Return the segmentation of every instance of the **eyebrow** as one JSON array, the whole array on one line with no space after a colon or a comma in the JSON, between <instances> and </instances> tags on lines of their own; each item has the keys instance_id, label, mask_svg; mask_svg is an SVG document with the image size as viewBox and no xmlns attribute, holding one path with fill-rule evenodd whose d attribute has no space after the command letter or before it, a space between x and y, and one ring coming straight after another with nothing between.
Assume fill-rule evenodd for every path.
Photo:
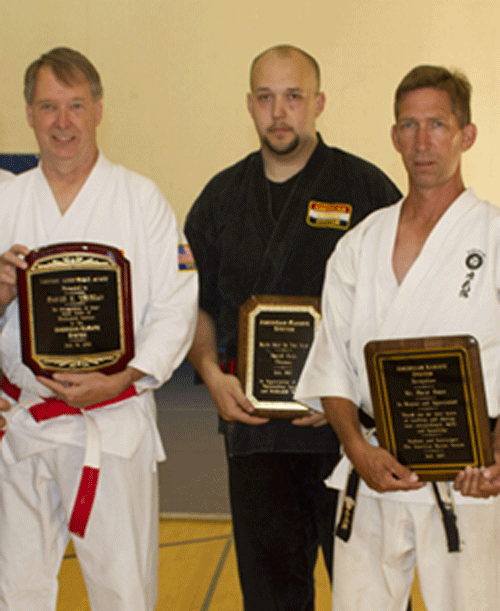
<instances>
[{"instance_id":1,"label":"eyebrow","mask_svg":"<svg viewBox=\"0 0 500 611\"><path fill-rule=\"evenodd\" d=\"M305 91L302 88L298 87L289 87L284 91L289 92L301 92ZM259 87L255 89L255 93L260 92L264 92L271 91L273 90L269 87Z\"/></svg>"},{"instance_id":2,"label":"eyebrow","mask_svg":"<svg viewBox=\"0 0 500 611\"><path fill-rule=\"evenodd\" d=\"M34 100L34 104L38 104L51 103L55 101L55 99L53 98L42 98L44 99ZM71 102L78 101L85 101L85 98L80 96L76 96L70 100Z\"/></svg>"}]
</instances>

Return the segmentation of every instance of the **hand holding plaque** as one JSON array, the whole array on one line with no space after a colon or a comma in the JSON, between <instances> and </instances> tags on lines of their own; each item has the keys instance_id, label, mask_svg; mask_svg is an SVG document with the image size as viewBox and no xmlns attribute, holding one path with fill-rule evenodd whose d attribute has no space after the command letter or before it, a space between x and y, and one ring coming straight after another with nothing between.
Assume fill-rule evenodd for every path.
<instances>
[{"instance_id":1,"label":"hand holding plaque","mask_svg":"<svg viewBox=\"0 0 500 611\"><path fill-rule=\"evenodd\" d=\"M319 310L319 297L299 297L275 295L256 295L251 297L240 307L238 353L238 375L246 395L255 407L255 415L272 418L295 418L308 415L310 410L304 405L293 400L294 391L321 317Z\"/></svg>"},{"instance_id":2,"label":"hand holding plaque","mask_svg":"<svg viewBox=\"0 0 500 611\"><path fill-rule=\"evenodd\" d=\"M379 443L396 457L400 463L417 472L421 480L452 480L466 466L480 467L493 464L490 429L477 341L471 335L371 341L365 347L365 355Z\"/></svg>"},{"instance_id":3,"label":"hand holding plaque","mask_svg":"<svg viewBox=\"0 0 500 611\"><path fill-rule=\"evenodd\" d=\"M105 245L90 243L61 243L33 250L25 258L27 270L17 268L17 283L23 362L38 375L47 375L57 371L77 373L95 371L108 374L123 370L134 353L134 346L130 270L129 263L118 249Z\"/></svg>"}]
</instances>

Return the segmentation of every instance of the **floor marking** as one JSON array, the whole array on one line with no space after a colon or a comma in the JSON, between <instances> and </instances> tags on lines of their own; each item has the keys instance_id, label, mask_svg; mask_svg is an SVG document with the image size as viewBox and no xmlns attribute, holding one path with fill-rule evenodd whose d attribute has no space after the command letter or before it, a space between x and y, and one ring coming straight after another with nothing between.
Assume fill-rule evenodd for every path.
<instances>
[{"instance_id":1,"label":"floor marking","mask_svg":"<svg viewBox=\"0 0 500 611\"><path fill-rule=\"evenodd\" d=\"M232 535L226 543L217 567L216 568L210 585L206 596L204 601L199 611L208 611L210 605L223 569L231 548L232 544Z\"/></svg>"}]
</instances>

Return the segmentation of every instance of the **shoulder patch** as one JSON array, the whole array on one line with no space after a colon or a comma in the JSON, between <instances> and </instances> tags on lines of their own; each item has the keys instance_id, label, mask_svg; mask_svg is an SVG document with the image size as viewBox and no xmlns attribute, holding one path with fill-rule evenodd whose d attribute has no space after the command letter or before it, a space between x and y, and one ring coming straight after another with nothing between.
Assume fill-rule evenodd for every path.
<instances>
[{"instance_id":1,"label":"shoulder patch","mask_svg":"<svg viewBox=\"0 0 500 611\"><path fill-rule=\"evenodd\" d=\"M195 271L196 267L193 255L189 245L185 243L178 243L178 267L179 271Z\"/></svg>"},{"instance_id":2,"label":"shoulder patch","mask_svg":"<svg viewBox=\"0 0 500 611\"><path fill-rule=\"evenodd\" d=\"M328 203L311 200L308 206L306 222L310 226L318 228L332 228L346 230L349 228L351 222L352 206L344 203Z\"/></svg>"}]
</instances>

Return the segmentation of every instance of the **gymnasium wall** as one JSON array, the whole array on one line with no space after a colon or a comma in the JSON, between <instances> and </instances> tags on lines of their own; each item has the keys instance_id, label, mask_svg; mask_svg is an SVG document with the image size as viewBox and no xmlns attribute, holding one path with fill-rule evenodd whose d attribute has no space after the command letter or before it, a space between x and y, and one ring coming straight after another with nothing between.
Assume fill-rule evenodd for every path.
<instances>
[{"instance_id":1,"label":"gymnasium wall","mask_svg":"<svg viewBox=\"0 0 500 611\"><path fill-rule=\"evenodd\" d=\"M249 64L255 55L272 44L288 42L302 47L317 57L322 68L327 104L318 126L326 140L376 162L405 190L406 180L401 164L389 141L393 92L402 75L418 63L436 63L463 69L473 83L473 115L479 129L478 142L465 157L464 176L480 195L500 204L500 123L498 119L500 104L500 4L495 0L333 0L254 0L248 3L219 0L34 0L2 1L0 24L0 147L2 153L36 153L36 143L26 123L22 95L22 76L26 66L43 52L57 45L69 45L87 54L100 70L105 89L105 117L99 131L99 143L108 158L155 179L167 196L181 222L195 197L213 174L258 146L245 104Z\"/></svg>"}]
</instances>

